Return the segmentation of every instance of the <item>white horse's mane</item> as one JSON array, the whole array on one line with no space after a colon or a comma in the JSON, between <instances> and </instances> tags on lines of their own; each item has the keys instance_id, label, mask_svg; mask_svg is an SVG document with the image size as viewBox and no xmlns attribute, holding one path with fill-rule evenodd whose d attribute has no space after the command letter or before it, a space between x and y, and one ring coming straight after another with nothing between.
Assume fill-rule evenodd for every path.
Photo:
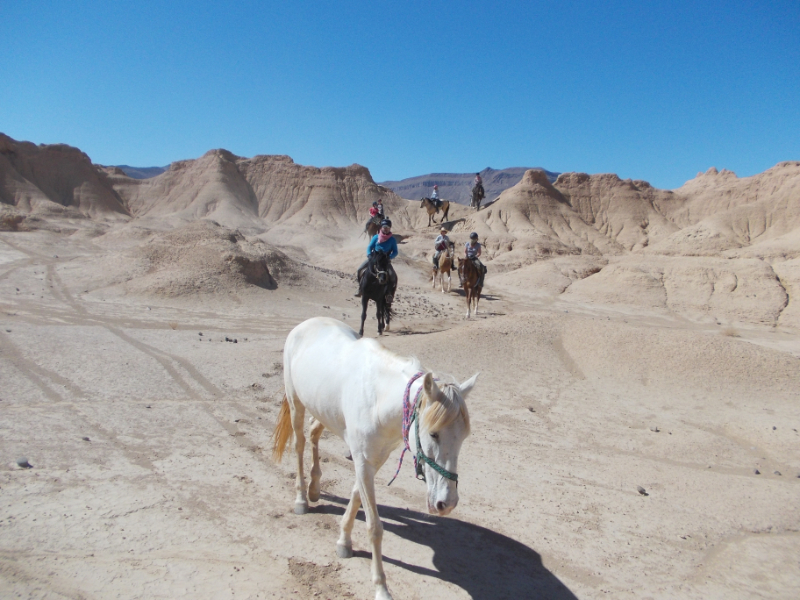
<instances>
[{"instance_id":1,"label":"white horse's mane","mask_svg":"<svg viewBox=\"0 0 800 600\"><path fill-rule=\"evenodd\" d=\"M459 385L453 377L442 375L439 379L448 379L452 381L438 384L441 395L438 402L428 402L422 415L422 419L428 429L435 431L450 424L460 417L463 419L468 434L470 427L470 419L466 404L460 391Z\"/></svg>"}]
</instances>

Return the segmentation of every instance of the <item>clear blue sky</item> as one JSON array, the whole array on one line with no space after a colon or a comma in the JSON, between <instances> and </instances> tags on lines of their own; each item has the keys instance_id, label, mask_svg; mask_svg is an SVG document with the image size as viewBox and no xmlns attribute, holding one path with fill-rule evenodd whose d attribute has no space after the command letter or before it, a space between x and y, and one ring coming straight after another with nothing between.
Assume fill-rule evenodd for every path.
<instances>
[{"instance_id":1,"label":"clear blue sky","mask_svg":"<svg viewBox=\"0 0 800 600\"><path fill-rule=\"evenodd\" d=\"M288 154L298 163L318 166L364 164L378 181L436 172L473 172L487 167L538 166L557 171L614 172L625 178L644 179L661 188L674 188L713 165L748 177L785 160L800 160L800 4L799 0L755 2L581 1L574 2L364 1L317 2L223 1L114 2L0 1L0 131L16 139L78 146L97 163L152 166L200 156L211 148L225 148L239 155Z\"/></svg>"}]
</instances>

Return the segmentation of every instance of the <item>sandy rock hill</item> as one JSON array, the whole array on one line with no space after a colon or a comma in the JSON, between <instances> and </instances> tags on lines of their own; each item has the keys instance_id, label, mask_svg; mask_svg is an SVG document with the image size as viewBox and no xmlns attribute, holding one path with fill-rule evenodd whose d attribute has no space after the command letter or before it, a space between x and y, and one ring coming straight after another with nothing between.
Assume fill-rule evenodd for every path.
<instances>
[{"instance_id":1,"label":"sandy rock hill","mask_svg":"<svg viewBox=\"0 0 800 600\"><path fill-rule=\"evenodd\" d=\"M48 145L38 145L28 142L20 142L0 133L0 203L12 206L25 213L49 213L77 217L84 216L107 219L123 219L130 216L121 200L109 183L104 173L98 170L86 154L75 148L64 144Z\"/></svg>"},{"instance_id":2,"label":"sandy rock hill","mask_svg":"<svg viewBox=\"0 0 800 600\"><path fill-rule=\"evenodd\" d=\"M109 176L115 189L134 216L149 219L162 219L168 216L177 221L190 221L200 218L209 218L227 226L245 228L272 228L278 225L298 225L315 228L343 227L348 230L364 226L372 202L381 199L388 208L406 207L401 199L390 191L374 183L367 168L357 165L340 168L329 167L321 168L298 165L287 156L258 156L251 158L238 157L225 150L211 150L199 159L174 162L164 174L145 180L131 179L116 169Z\"/></svg>"},{"instance_id":3,"label":"sandy rock hill","mask_svg":"<svg viewBox=\"0 0 800 600\"><path fill-rule=\"evenodd\" d=\"M781 162L763 173L743 179L726 170L719 172L713 167L675 190L675 195L684 198L683 202L665 206L664 213L679 229L667 239L650 249L655 253L682 255L712 255L731 250L733 255L768 257L796 258L800 252L800 162Z\"/></svg>"}]
</instances>

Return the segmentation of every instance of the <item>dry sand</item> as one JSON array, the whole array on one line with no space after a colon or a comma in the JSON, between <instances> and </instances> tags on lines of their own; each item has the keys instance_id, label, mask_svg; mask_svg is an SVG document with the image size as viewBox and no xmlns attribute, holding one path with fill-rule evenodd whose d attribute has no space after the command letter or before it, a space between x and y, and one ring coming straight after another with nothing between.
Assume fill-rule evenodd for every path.
<instances>
[{"instance_id":1,"label":"dry sand","mask_svg":"<svg viewBox=\"0 0 800 600\"><path fill-rule=\"evenodd\" d=\"M460 379L482 372L469 404L473 427L459 462L461 503L449 519L426 515L423 488L407 463L393 487L387 488L399 451L378 475L378 500L386 531L383 546L389 588L397 599L458 598L796 598L800 587L800 339L791 292L800 275L784 223L759 249L742 244L736 218L714 220L724 248L706 256L676 253L676 234L693 208L684 196L670 210L625 214L619 236L575 219L562 202L543 204L547 193L593 198L584 179L546 186L534 173L478 215L462 208L450 225L460 244L473 228L487 238L488 281L477 319L465 321L463 296L432 291L426 269L433 232L416 204L393 200L402 239L396 321L382 343L398 353L418 356L431 370ZM367 243L357 230L370 195L327 232L330 202L311 189L298 209L271 218L260 208L228 227L187 217L197 204L136 218L90 219L62 211L22 212L21 230L0 233L0 596L28 598L373 598L363 512L354 531L355 558L339 560L334 553L339 521L354 478L343 441L323 435L323 498L308 516L293 515L293 461L269 462L270 437L281 399L283 340L296 323L316 315L334 316L357 328L359 312L351 274ZM650 194L649 206L668 201L643 186L623 183L616 200ZM568 205L595 216L614 213L613 201L601 209ZM366 335L376 336L376 322L370 313ZM646 249L661 242L670 252L650 253ZM231 161L217 153L206 160ZM23 456L33 468L17 466Z\"/></svg>"}]
</instances>

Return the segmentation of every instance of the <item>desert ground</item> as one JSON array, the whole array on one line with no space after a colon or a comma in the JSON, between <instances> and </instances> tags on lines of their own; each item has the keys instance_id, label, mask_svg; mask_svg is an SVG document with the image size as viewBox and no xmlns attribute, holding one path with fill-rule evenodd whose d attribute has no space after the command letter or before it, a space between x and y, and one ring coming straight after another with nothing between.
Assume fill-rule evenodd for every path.
<instances>
[{"instance_id":1,"label":"desert ground","mask_svg":"<svg viewBox=\"0 0 800 600\"><path fill-rule=\"evenodd\" d=\"M68 154L75 149L15 147L10 141L1 158L17 169L4 180L0 258L0 596L49 599L162 598L373 598L369 549L362 511L355 526L353 559L336 558L337 528L355 477L343 441L325 433L322 440L322 497L307 516L293 513L295 464L289 451L281 464L271 462L271 436L282 398L282 347L290 329L309 317L330 315L357 329L361 312L353 275L367 245L360 229L374 194L383 194L399 238L397 316L380 342L399 355L415 355L435 374L460 381L481 372L468 403L473 429L459 457L459 505L450 517L429 516L409 459L390 488L399 448L377 476L387 584L396 599L797 598L800 587L800 316L793 294L800 284L800 163L782 163L772 175L773 200L747 194L752 181L709 171L672 194L634 183L569 173L553 185L534 171L480 212L455 206L446 225L458 245L475 229L486 243L487 280L477 316L469 320L456 273L449 294L431 287L429 262L434 232L417 203L390 195L355 167L274 178L260 187L250 177L234 195L234 174L262 170L267 163L210 153L142 183L98 167L69 188L73 204L54 202L58 188L39 183L19 165L46 152ZM296 168L279 156L267 165L273 172ZM378 335L372 308L364 335ZM632 189L648 197L644 216ZM194 188L177 178L191 169ZM114 191L103 197L93 178Z\"/></svg>"}]
</instances>

